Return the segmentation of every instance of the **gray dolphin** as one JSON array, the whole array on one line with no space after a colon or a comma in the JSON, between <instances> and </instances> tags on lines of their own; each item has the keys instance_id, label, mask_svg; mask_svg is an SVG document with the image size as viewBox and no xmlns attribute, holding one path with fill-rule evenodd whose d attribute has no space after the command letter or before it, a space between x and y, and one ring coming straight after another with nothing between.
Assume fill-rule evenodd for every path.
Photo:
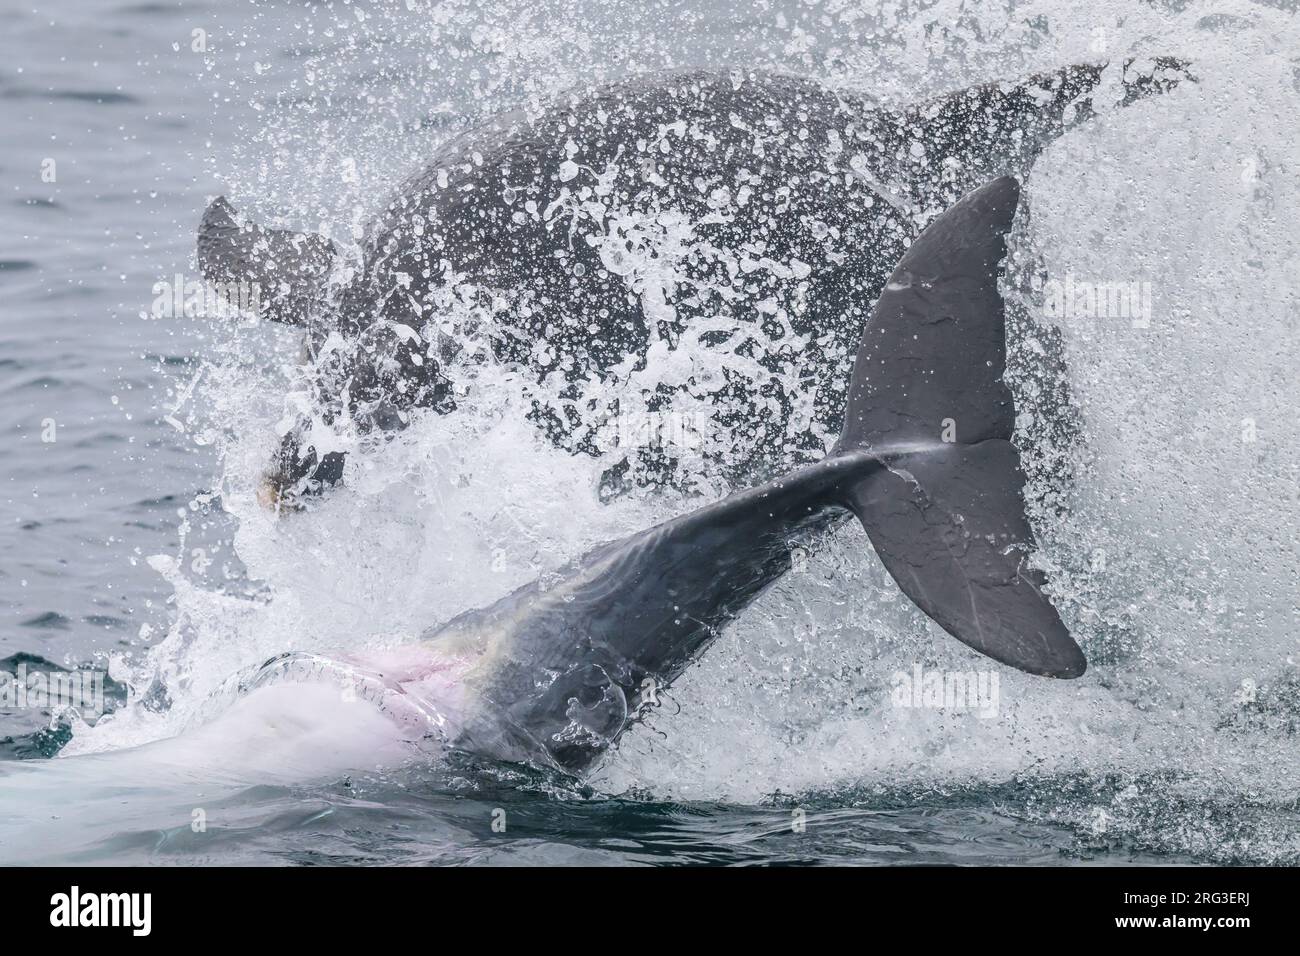
<instances>
[{"instance_id":1,"label":"gray dolphin","mask_svg":"<svg viewBox=\"0 0 1300 956\"><path fill-rule=\"evenodd\" d=\"M887 569L910 599L958 640L1000 662L1037 675L1071 679L1085 672L1085 658L1043 592L1045 576L1027 563L1035 544L1022 501L1024 479L1013 438L1014 402L1002 379L1005 363L1004 307L996 283L1020 189L1008 176L977 189L935 220L902 255L860 336L839 439L824 460L587 554L559 572L559 584L529 583L486 609L464 614L424 636L425 649L459 665L454 681L444 683L461 701L448 738L454 748L581 775L593 767L659 692L668 687L753 600L790 568L792 543L856 514ZM953 418L959 424L955 436L944 427Z\"/></svg>"},{"instance_id":2,"label":"gray dolphin","mask_svg":"<svg viewBox=\"0 0 1300 956\"><path fill-rule=\"evenodd\" d=\"M413 409L451 410L454 378L486 360L509 363L532 373L532 418L554 443L577 453L599 454L601 427L622 411L598 386L644 364L656 349L715 350L714 368L655 383L646 406L668 412L684 396L713 410L709 427L726 436L725 447L710 448L713 469L739 485L818 460L840 429L858 331L895 263L931 216L980 183L1000 174L1023 175L1044 146L1092 114L1106 67L1084 64L1015 82L981 85L904 109L881 108L866 98L788 76L734 72L643 77L563 96L542 110L503 115L451 141L398 191L365 233L360 267L341 289L330 285L340 252L324 237L242 223L224 198L211 203L199 230L198 251L203 275L215 283L256 282L266 316L305 329L324 420L346 416L377 435L404 427ZM276 494L319 488L342 476L342 455L317 456L304 429L288 433L269 479ZM659 446L624 449L605 474L602 493L615 494L631 484L682 483L681 457ZM1160 58L1148 70L1124 63L1115 90L1121 104L1167 90L1187 76L1183 62Z\"/></svg>"}]
</instances>

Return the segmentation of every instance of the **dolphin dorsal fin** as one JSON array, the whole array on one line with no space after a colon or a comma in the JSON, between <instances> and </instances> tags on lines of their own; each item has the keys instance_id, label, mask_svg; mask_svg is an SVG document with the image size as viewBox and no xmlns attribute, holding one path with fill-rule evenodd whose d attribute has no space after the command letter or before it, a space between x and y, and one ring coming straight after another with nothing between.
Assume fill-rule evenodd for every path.
<instances>
[{"instance_id":1,"label":"dolphin dorsal fin","mask_svg":"<svg viewBox=\"0 0 1300 956\"><path fill-rule=\"evenodd\" d=\"M197 240L199 265L204 278L215 285L231 283L250 283L255 286L262 316L285 324L305 326L324 297L327 282L337 259L337 249L328 238L310 233L270 229L240 222L232 205L221 196L208 206L201 222Z\"/></svg>"}]
</instances>

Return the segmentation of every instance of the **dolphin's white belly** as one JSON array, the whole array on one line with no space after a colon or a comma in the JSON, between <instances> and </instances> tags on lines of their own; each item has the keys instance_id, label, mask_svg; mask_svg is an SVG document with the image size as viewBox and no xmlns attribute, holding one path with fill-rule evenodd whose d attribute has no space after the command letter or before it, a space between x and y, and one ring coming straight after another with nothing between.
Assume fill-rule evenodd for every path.
<instances>
[{"instance_id":1,"label":"dolphin's white belly","mask_svg":"<svg viewBox=\"0 0 1300 956\"><path fill-rule=\"evenodd\" d=\"M288 654L236 677L181 734L135 747L0 766L4 813L0 814L0 849L11 862L59 859L122 834L159 832L159 822L187 831L196 819L224 826L226 801L253 786L328 783L350 774L396 769L415 761L428 762L456 732L465 694L462 679L470 659L438 656L423 644L350 660Z\"/></svg>"},{"instance_id":2,"label":"dolphin's white belly","mask_svg":"<svg viewBox=\"0 0 1300 956\"><path fill-rule=\"evenodd\" d=\"M182 735L149 746L175 752L177 760L195 760L214 769L254 775L261 779L314 779L344 771L391 767L439 753L458 731L466 700L464 676L471 662L468 658L440 656L421 643L367 654L327 657L315 654L285 654L232 678Z\"/></svg>"},{"instance_id":3,"label":"dolphin's white belly","mask_svg":"<svg viewBox=\"0 0 1300 956\"><path fill-rule=\"evenodd\" d=\"M326 683L285 681L252 690L219 715L175 737L139 748L167 764L199 771L210 769L224 775L266 782L316 779L341 772L399 765L413 755L413 739L408 729L393 716Z\"/></svg>"}]
</instances>

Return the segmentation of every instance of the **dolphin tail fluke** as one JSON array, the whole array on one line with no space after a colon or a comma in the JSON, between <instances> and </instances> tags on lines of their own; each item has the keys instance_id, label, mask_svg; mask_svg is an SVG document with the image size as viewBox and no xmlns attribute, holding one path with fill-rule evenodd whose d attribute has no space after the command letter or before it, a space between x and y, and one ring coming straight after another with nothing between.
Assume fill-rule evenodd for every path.
<instances>
[{"instance_id":1,"label":"dolphin tail fluke","mask_svg":"<svg viewBox=\"0 0 1300 956\"><path fill-rule=\"evenodd\" d=\"M484 610L463 615L429 636L451 654L479 651L483 658L464 680L474 699L454 746L509 760L520 760L583 774L747 606L794 565L794 547L834 526L849 511L857 515L886 567L911 600L956 638L993 659L1034 674L1065 678L1082 675L1087 663L1045 595L1045 577L1027 563L1034 539L1025 512L1019 454L1012 441L1015 408L1002 378L1005 362L1004 313L996 276L1019 195L1015 181L1004 177L971 193L933 223L902 258L864 331L853 374L841 440L826 459L593 551L566 569L555 583L533 582Z\"/></svg>"},{"instance_id":2,"label":"dolphin tail fluke","mask_svg":"<svg viewBox=\"0 0 1300 956\"><path fill-rule=\"evenodd\" d=\"M1014 405L1005 383L1005 320L997 278L1020 191L1014 179L1004 176L974 191L934 222L906 252L879 299L857 355L838 454L867 452L884 464L844 488L845 504L857 515L889 572L909 598L953 636L989 657L1033 674L1067 678L1082 675L1087 661L1043 592L1045 576L1027 563L1035 544L1023 503L1024 476L1013 440Z\"/></svg>"},{"instance_id":3,"label":"dolphin tail fluke","mask_svg":"<svg viewBox=\"0 0 1300 956\"><path fill-rule=\"evenodd\" d=\"M941 453L906 456L886 469L872 473L850 491L848 503L859 518L888 571L911 600L958 640L995 660L1033 674L1061 678L1079 677L1087 668L1084 656L1044 594L1045 575L1027 564L1034 540L1024 513L1022 494L1024 479L1015 447L1005 440L989 440L973 446L956 444Z\"/></svg>"},{"instance_id":4,"label":"dolphin tail fluke","mask_svg":"<svg viewBox=\"0 0 1300 956\"><path fill-rule=\"evenodd\" d=\"M292 325L305 326L322 298L337 256L335 245L323 236L284 230L276 230L240 223L232 206L221 196L208 205L200 225L197 240L199 266L205 279L217 287L239 284L243 301L250 299L244 287L250 287L262 317Z\"/></svg>"}]
</instances>

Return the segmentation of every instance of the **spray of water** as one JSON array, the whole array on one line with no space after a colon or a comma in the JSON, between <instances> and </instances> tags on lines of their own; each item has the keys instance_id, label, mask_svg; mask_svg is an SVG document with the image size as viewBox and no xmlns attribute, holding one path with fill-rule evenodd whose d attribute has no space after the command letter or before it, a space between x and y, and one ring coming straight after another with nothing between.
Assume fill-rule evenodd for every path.
<instances>
[{"instance_id":1,"label":"spray of water","mask_svg":"<svg viewBox=\"0 0 1300 956\"><path fill-rule=\"evenodd\" d=\"M1294 831L1271 817L1295 799L1300 688L1297 665L1300 403L1290 358L1297 340L1300 188L1300 30L1291 14L1265 3L1068 5L1050 2L829 4L686 13L696 28L684 45L654 27L665 11L611 5L410 3L306 8L267 33L290 52L265 41L209 64L210 82L235 89L245 130L240 149L210 162L255 217L325 232L353 251L381 197L450 135L491 112L623 75L702 62L787 69L892 102L1085 60L1174 53L1192 60L1199 83L1100 118L1059 141L1041 158L1028 182L1005 292L1021 316L1009 361L1029 463L1032 514L1059 608L1092 662L1088 676L1067 685L999 669L998 715L896 706L891 697L898 673L988 669L909 605L853 526L835 532L719 642L596 776L597 788L678 797L759 801L770 794L999 786L1037 780L1020 805L1025 816L1129 835L1182 851L1294 858ZM196 439L222 448L219 504L196 502L181 553L152 559L174 590L174 625L146 655L113 664L136 690L129 707L95 728L79 727L68 753L111 750L179 733L238 672L286 651L327 654L398 648L463 610L484 605L602 541L638 530L690 507L679 494L641 492L602 504L598 488L606 459L571 455L545 442L526 418L535 383L491 362L459 370L457 414L425 416L389 442L332 429L349 462L344 485L299 514L272 515L256 503L256 488L285 423L307 395L291 340L273 328L222 326L182 415ZM634 399L646 384L727 357L682 342L604 383L589 383L589 397ZM1137 284L1150 315L1062 314L1051 294L1067 278L1079 285ZM193 546L208 524L227 530L228 577L216 585L195 572ZM1237 804L1256 808L1229 827L1216 809ZM701 463L696 493L725 491ZM1063 384L1045 372L1052 355L1065 359ZM743 42L734 21L767 24ZM1052 401L1057 385L1070 395L1068 412Z\"/></svg>"}]
</instances>

